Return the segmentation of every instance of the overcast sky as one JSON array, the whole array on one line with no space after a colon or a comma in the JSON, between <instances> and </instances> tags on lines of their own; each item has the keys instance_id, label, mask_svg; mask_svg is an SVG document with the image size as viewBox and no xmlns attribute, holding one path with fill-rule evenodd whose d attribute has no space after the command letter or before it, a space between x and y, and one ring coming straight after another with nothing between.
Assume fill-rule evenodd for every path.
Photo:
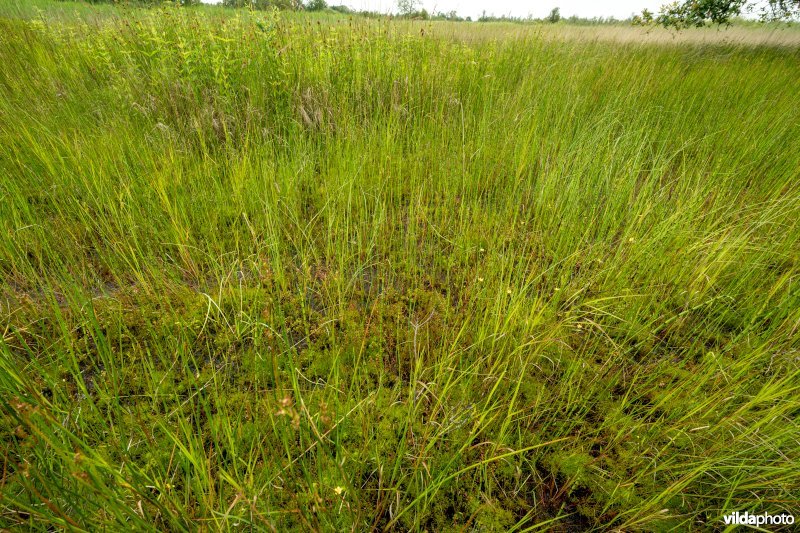
<instances>
[{"instance_id":1,"label":"overcast sky","mask_svg":"<svg viewBox=\"0 0 800 533\"><path fill-rule=\"evenodd\" d=\"M525 17L530 14L537 18L547 15L553 7L559 7L563 16L577 15L583 17L606 17L625 18L646 8L655 11L663 4L671 0L613 0L607 1L591 0L449 0L417 0L430 12L456 10L459 15L477 18L485 10L487 14ZM369 10L385 12L396 11L396 0L327 0L331 5L342 4L360 10ZM203 0L214 4L214 0Z\"/></svg>"}]
</instances>

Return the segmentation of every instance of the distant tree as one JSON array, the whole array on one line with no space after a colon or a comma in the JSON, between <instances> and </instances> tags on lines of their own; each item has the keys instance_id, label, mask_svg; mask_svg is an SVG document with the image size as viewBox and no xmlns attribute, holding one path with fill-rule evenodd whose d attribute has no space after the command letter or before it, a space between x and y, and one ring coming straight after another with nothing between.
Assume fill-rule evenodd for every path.
<instances>
[{"instance_id":1,"label":"distant tree","mask_svg":"<svg viewBox=\"0 0 800 533\"><path fill-rule=\"evenodd\" d=\"M223 6L227 7L242 8L246 8L258 10L265 10L270 8L273 4L270 0L223 0Z\"/></svg>"},{"instance_id":2,"label":"distant tree","mask_svg":"<svg viewBox=\"0 0 800 533\"><path fill-rule=\"evenodd\" d=\"M404 16L410 16L415 13L418 1L416 0L397 0L397 5L399 13Z\"/></svg>"},{"instance_id":3,"label":"distant tree","mask_svg":"<svg viewBox=\"0 0 800 533\"><path fill-rule=\"evenodd\" d=\"M303 8L302 0L223 0L222 3L224 7L243 8L258 10L268 10L274 8L282 10L299 10Z\"/></svg>"},{"instance_id":4,"label":"distant tree","mask_svg":"<svg viewBox=\"0 0 800 533\"><path fill-rule=\"evenodd\" d=\"M643 22L653 22L662 26L680 29L692 27L700 27L712 24L729 24L732 18L740 15L744 12L758 13L762 21L786 20L800 16L800 0L768 0L764 2L754 2L750 0L683 0L663 6L658 15L654 17L645 10L640 17ZM646 13L651 16L646 18Z\"/></svg>"},{"instance_id":5,"label":"distant tree","mask_svg":"<svg viewBox=\"0 0 800 533\"><path fill-rule=\"evenodd\" d=\"M561 20L560 9L559 7L554 7L546 18L545 20L550 23L556 23L560 21Z\"/></svg>"},{"instance_id":6,"label":"distant tree","mask_svg":"<svg viewBox=\"0 0 800 533\"><path fill-rule=\"evenodd\" d=\"M327 4L325 0L309 0L306 5L306 10L311 11L322 11L328 8Z\"/></svg>"},{"instance_id":7,"label":"distant tree","mask_svg":"<svg viewBox=\"0 0 800 533\"><path fill-rule=\"evenodd\" d=\"M432 17L436 19L441 19L453 21L460 21L465 19L461 18L455 10L452 10L448 12L438 12Z\"/></svg>"}]
</instances>

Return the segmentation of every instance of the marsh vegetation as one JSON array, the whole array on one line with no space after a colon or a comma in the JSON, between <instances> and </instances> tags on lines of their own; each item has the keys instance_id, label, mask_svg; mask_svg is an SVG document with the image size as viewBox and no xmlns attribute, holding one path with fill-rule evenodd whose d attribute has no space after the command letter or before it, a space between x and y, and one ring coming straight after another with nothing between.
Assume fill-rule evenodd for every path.
<instances>
[{"instance_id":1,"label":"marsh vegetation","mask_svg":"<svg viewBox=\"0 0 800 533\"><path fill-rule=\"evenodd\" d=\"M144 9L37 1L0 8L0 526L92 530L425 530L524 531L713 529L731 511L800 513L800 290L800 56L796 31L701 30L662 39L638 29L373 20L324 15L171 8Z\"/></svg>"}]
</instances>

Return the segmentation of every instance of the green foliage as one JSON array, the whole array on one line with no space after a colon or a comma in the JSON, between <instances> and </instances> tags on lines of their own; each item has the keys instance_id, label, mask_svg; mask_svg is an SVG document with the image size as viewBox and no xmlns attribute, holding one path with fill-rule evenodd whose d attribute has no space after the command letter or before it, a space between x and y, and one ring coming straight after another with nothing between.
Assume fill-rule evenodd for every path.
<instances>
[{"instance_id":1,"label":"green foliage","mask_svg":"<svg viewBox=\"0 0 800 533\"><path fill-rule=\"evenodd\" d=\"M302 5L301 0L223 0L223 6L233 8L246 8L252 10L262 10L260 11L277 9L282 10L298 10Z\"/></svg>"},{"instance_id":2,"label":"green foliage","mask_svg":"<svg viewBox=\"0 0 800 533\"><path fill-rule=\"evenodd\" d=\"M410 16L417 11L418 0L397 0L397 7L400 15L406 16Z\"/></svg>"},{"instance_id":3,"label":"green foliage","mask_svg":"<svg viewBox=\"0 0 800 533\"><path fill-rule=\"evenodd\" d=\"M699 27L709 24L727 24L732 17L739 15L746 0L690 0L683 3L673 3L664 7L656 20L662 25L679 28L692 27Z\"/></svg>"},{"instance_id":4,"label":"green foliage","mask_svg":"<svg viewBox=\"0 0 800 533\"><path fill-rule=\"evenodd\" d=\"M731 43L729 34L706 30L706 42L644 42L653 36L635 28L426 22L240 9L106 6L37 1L0 4L0 281L0 528L108 531L265 530L464 530L659 531L721 528L720 515L747 507L760 512L795 511L800 498L797 329L800 322L800 141L795 105L800 89L796 46ZM774 37L753 29L751 40Z\"/></svg>"},{"instance_id":5,"label":"green foliage","mask_svg":"<svg viewBox=\"0 0 800 533\"><path fill-rule=\"evenodd\" d=\"M547 16L545 20L550 23L556 23L560 21L561 20L560 9L561 8L555 7L550 12L548 16Z\"/></svg>"},{"instance_id":6,"label":"green foliage","mask_svg":"<svg viewBox=\"0 0 800 533\"><path fill-rule=\"evenodd\" d=\"M634 15L631 21L634 26L639 26L643 25L645 26L653 24L654 20L653 13L646 9L644 9L640 15Z\"/></svg>"},{"instance_id":7,"label":"green foliage","mask_svg":"<svg viewBox=\"0 0 800 533\"><path fill-rule=\"evenodd\" d=\"M795 18L800 14L800 0L769 0L766 6L745 0L686 0L665 5L654 19L646 9L636 22L649 23L654 22L661 25L678 29L694 27L700 27L711 24L721 25L730 23L732 19L742 14L745 9L750 12L760 9L761 20L775 20Z\"/></svg>"},{"instance_id":8,"label":"green foliage","mask_svg":"<svg viewBox=\"0 0 800 533\"><path fill-rule=\"evenodd\" d=\"M323 11L328 8L327 4L325 0L309 0L306 4L306 9L309 11Z\"/></svg>"}]
</instances>

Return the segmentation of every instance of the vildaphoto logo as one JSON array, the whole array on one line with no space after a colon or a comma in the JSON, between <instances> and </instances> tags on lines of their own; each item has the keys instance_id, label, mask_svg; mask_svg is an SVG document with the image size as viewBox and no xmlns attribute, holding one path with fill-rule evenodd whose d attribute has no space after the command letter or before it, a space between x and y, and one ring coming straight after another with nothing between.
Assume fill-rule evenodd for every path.
<instances>
[{"instance_id":1,"label":"vildaphoto logo","mask_svg":"<svg viewBox=\"0 0 800 533\"><path fill-rule=\"evenodd\" d=\"M767 513L757 514L752 514L746 511L742 513L737 511L723 516L723 520L726 525L791 525L795 523L795 519L793 515L786 513L771 515Z\"/></svg>"}]
</instances>

